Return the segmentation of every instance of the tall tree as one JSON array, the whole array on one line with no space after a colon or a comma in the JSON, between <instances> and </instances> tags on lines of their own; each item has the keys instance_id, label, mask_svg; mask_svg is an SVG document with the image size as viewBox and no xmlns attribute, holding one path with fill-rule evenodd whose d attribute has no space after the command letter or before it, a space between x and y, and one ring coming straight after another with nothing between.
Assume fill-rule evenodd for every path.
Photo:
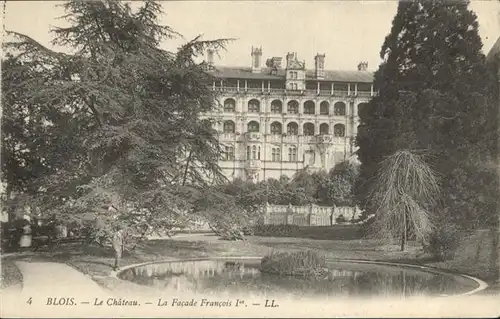
<instances>
[{"instance_id":1,"label":"tall tree","mask_svg":"<svg viewBox=\"0 0 500 319\"><path fill-rule=\"evenodd\" d=\"M495 98L498 104L498 110L500 111L500 36L487 56L487 62L492 75L494 86L493 90ZM493 251L492 258L492 268L496 269L497 279L497 283L500 283L500 204L497 204L497 222L496 227L492 227L493 247L497 247L497 249ZM500 183L500 153L498 153L497 161L491 166L497 167L498 177L497 177ZM497 133L498 138L497 142L500 143L500 126L497 126ZM498 120L500 123L500 112L498 114ZM500 11L497 16L500 18Z\"/></svg>"},{"instance_id":2,"label":"tall tree","mask_svg":"<svg viewBox=\"0 0 500 319\"><path fill-rule=\"evenodd\" d=\"M175 53L158 48L161 42L178 36L171 28L159 24L161 5L154 1L146 1L136 12L126 3L110 0L84 2L74 0L63 4L70 27L54 29L54 44L72 48L72 55L53 51L28 36L15 32L8 33L16 39L5 44L4 48L10 53L2 73L7 84L2 91L3 104L7 115L2 126L4 163L2 169L11 190L30 193L38 201L39 207L57 213L59 217L84 224L99 219L109 233L122 229L134 231L185 222L190 219L186 212L197 211L202 188L225 181L217 164L221 150L210 121L200 119L200 113L213 109L215 98L206 85L212 80L204 65L194 61L206 48L223 49L227 40L204 41L198 38L188 42ZM35 137L35 143L28 140Z\"/></svg>"},{"instance_id":3,"label":"tall tree","mask_svg":"<svg viewBox=\"0 0 500 319\"><path fill-rule=\"evenodd\" d=\"M328 189L327 197L330 202L340 206L354 206L355 204L354 196L355 192L355 186L359 173L359 168L357 164L347 161L337 164L329 173L328 186L327 191Z\"/></svg>"},{"instance_id":4,"label":"tall tree","mask_svg":"<svg viewBox=\"0 0 500 319\"><path fill-rule=\"evenodd\" d=\"M365 207L373 210L367 194L373 187L378 164L387 156L401 149L427 150L429 154L428 162L441 176L441 184L445 210L441 210L449 219L469 225L486 224L492 222L492 212L497 200L498 182L488 164L497 152L496 138L497 108L492 104L491 81L485 63L476 15L468 9L468 1L432 1L414 0L400 2L390 33L386 38L381 50L381 56L384 60L375 75L374 83L380 92L359 115L362 123L357 139L359 159L362 163L357 191Z\"/></svg>"}]
</instances>

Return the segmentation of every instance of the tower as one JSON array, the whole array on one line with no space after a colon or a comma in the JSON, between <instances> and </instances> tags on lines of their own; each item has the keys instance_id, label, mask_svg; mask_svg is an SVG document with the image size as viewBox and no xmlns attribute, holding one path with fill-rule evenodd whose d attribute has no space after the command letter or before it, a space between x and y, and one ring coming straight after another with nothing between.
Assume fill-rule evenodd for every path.
<instances>
[{"instance_id":1,"label":"tower","mask_svg":"<svg viewBox=\"0 0 500 319\"><path fill-rule=\"evenodd\" d=\"M256 48L252 47L251 55L252 57L252 73L259 73L261 70L261 64L262 52L262 48Z\"/></svg>"},{"instance_id":2,"label":"tower","mask_svg":"<svg viewBox=\"0 0 500 319\"><path fill-rule=\"evenodd\" d=\"M316 79L323 79L324 77L324 70L325 54L321 55L319 53L315 56L314 61L315 59L315 75Z\"/></svg>"}]
</instances>

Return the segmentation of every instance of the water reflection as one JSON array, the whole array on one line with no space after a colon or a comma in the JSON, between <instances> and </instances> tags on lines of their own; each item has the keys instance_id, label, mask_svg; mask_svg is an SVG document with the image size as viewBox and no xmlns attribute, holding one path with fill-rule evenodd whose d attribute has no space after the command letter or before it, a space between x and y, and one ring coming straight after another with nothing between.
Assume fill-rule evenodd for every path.
<instances>
[{"instance_id":1,"label":"water reflection","mask_svg":"<svg viewBox=\"0 0 500 319\"><path fill-rule=\"evenodd\" d=\"M309 279L287 276L277 276L259 272L260 260L203 260L196 261L169 262L145 265L127 270L120 274L120 278L140 284L163 290L171 290L179 292L214 293L224 291L232 293L251 293L259 295L281 294L285 293L294 296L300 296L305 293L309 295L332 296L392 296L396 295L404 297L419 295L431 295L454 294L472 290L474 283L459 281L454 276L418 270L376 265L350 263L333 263L329 264L331 272L329 277Z\"/></svg>"}]
</instances>

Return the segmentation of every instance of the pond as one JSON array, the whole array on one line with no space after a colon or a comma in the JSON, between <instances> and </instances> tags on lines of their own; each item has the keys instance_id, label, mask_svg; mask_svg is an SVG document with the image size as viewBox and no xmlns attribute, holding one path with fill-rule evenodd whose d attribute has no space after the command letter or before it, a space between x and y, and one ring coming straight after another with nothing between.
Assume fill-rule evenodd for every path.
<instances>
[{"instance_id":1,"label":"pond","mask_svg":"<svg viewBox=\"0 0 500 319\"><path fill-rule=\"evenodd\" d=\"M260 258L241 259L237 258L220 258L218 259L190 260L153 263L126 269L118 274L118 278L160 290L179 291L194 293L211 294L222 292L236 295L250 293L254 295L263 296L281 295L319 297L339 296L352 297L375 296L402 296L406 297L415 296L432 296L455 295L466 293L478 288L479 284L475 280L459 275L441 272L431 269L351 261L329 261L328 266L333 276L329 279L316 279L273 275L259 272Z\"/></svg>"}]
</instances>

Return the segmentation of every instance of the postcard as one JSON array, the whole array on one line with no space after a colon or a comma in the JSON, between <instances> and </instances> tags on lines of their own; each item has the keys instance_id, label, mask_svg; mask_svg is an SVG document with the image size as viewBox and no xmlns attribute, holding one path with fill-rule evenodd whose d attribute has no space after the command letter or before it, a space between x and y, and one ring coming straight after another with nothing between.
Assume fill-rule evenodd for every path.
<instances>
[{"instance_id":1,"label":"postcard","mask_svg":"<svg viewBox=\"0 0 500 319\"><path fill-rule=\"evenodd\" d=\"M333 1L3 1L2 6L2 169L0 191L2 204L1 287L1 318L108 318L349 317L499 317L500 181L499 159L500 61L500 1Z\"/></svg>"}]
</instances>

